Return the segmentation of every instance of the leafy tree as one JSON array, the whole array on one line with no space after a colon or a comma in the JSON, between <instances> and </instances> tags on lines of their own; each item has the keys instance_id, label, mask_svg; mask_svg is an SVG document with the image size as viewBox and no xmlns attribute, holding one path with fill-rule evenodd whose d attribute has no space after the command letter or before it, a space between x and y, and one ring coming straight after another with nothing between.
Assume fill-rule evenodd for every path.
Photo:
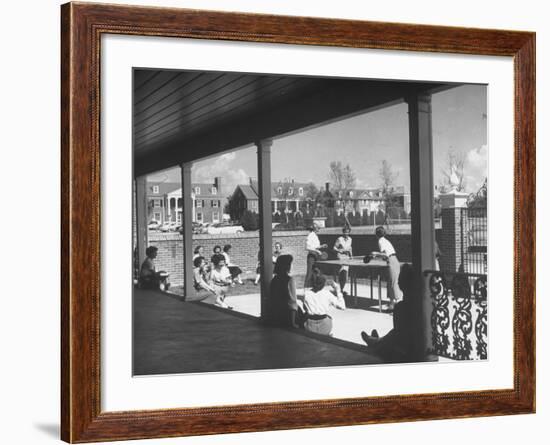
<instances>
[{"instance_id":1,"label":"leafy tree","mask_svg":"<svg viewBox=\"0 0 550 445\"><path fill-rule=\"evenodd\" d=\"M242 226L245 231L251 231L258 230L259 226L259 215L255 212L253 212L249 210L245 210L243 213L240 221Z\"/></svg>"},{"instance_id":2,"label":"leafy tree","mask_svg":"<svg viewBox=\"0 0 550 445\"><path fill-rule=\"evenodd\" d=\"M476 192L471 194L468 199L467 205L471 208L487 208L487 179L486 177L480 189Z\"/></svg>"}]
</instances>

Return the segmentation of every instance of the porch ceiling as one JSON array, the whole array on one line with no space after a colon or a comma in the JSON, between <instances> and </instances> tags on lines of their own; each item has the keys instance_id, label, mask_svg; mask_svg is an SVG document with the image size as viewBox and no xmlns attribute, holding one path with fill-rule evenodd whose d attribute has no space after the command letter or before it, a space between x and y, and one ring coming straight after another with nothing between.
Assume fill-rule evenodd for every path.
<instances>
[{"instance_id":1,"label":"porch ceiling","mask_svg":"<svg viewBox=\"0 0 550 445\"><path fill-rule=\"evenodd\" d=\"M247 145L263 139L280 136L402 101L407 95L443 89L453 86L448 84L374 80L267 75L219 72L175 71L135 69L134 76L133 131L134 141L135 177L227 150Z\"/></svg>"}]
</instances>

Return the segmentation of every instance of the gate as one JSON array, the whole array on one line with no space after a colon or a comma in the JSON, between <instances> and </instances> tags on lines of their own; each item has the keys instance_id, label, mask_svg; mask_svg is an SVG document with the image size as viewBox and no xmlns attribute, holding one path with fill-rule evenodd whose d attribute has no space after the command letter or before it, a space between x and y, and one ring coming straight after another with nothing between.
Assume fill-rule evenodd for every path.
<instances>
[{"instance_id":1,"label":"gate","mask_svg":"<svg viewBox=\"0 0 550 445\"><path fill-rule=\"evenodd\" d=\"M473 207L471 208L463 208L461 211L461 238L461 263L463 267L463 272L477 274L487 274L487 207Z\"/></svg>"}]
</instances>

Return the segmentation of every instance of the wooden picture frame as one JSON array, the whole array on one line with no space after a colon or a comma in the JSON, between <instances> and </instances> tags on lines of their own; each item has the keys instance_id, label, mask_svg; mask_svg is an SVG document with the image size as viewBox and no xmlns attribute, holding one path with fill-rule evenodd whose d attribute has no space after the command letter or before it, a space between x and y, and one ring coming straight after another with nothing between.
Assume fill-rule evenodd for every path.
<instances>
[{"instance_id":1,"label":"wooden picture frame","mask_svg":"<svg viewBox=\"0 0 550 445\"><path fill-rule=\"evenodd\" d=\"M62 201L61 352L61 438L70 443L330 426L527 413L535 412L535 33L523 32L264 15L69 2L61 7L61 61L62 65L61 88ZM514 389L342 399L126 412L102 412L100 402L100 198L100 39L103 34L142 35L259 42L485 55L510 56L514 59L515 85L514 298Z\"/></svg>"}]
</instances>

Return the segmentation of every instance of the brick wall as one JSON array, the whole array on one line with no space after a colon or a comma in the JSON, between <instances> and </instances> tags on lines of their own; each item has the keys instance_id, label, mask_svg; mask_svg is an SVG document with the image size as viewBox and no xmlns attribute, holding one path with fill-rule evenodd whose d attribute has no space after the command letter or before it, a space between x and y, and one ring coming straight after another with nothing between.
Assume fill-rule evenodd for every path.
<instances>
[{"instance_id":1,"label":"brick wall","mask_svg":"<svg viewBox=\"0 0 550 445\"><path fill-rule=\"evenodd\" d=\"M232 262L240 266L247 276L254 276L257 263L259 244L258 232L243 232L245 233L222 235L193 235L193 247L200 245L204 248L205 256L209 258L212 254L214 245L232 244L232 249L230 253ZM149 233L149 244L157 246L159 250L156 262L158 270L164 270L170 273L172 283L180 286L183 282L183 243L182 236L176 233ZM308 231L273 232L273 243L281 242L283 246L283 252L294 256L293 274L305 274L306 257L305 242ZM372 234L355 234L353 238L354 255L363 255L378 249L376 237ZM397 234L387 236L394 246L401 261L411 261L411 245L410 234ZM340 235L332 234L325 234L321 232L319 236L321 243L327 243L331 249L336 239Z\"/></svg>"},{"instance_id":2,"label":"brick wall","mask_svg":"<svg viewBox=\"0 0 550 445\"><path fill-rule=\"evenodd\" d=\"M441 270L445 272L456 272L460 266L462 257L461 250L461 242L465 242L461 238L463 231L461 225L461 208L456 208L444 208L441 212L442 227L439 245L442 254L440 264Z\"/></svg>"}]
</instances>

